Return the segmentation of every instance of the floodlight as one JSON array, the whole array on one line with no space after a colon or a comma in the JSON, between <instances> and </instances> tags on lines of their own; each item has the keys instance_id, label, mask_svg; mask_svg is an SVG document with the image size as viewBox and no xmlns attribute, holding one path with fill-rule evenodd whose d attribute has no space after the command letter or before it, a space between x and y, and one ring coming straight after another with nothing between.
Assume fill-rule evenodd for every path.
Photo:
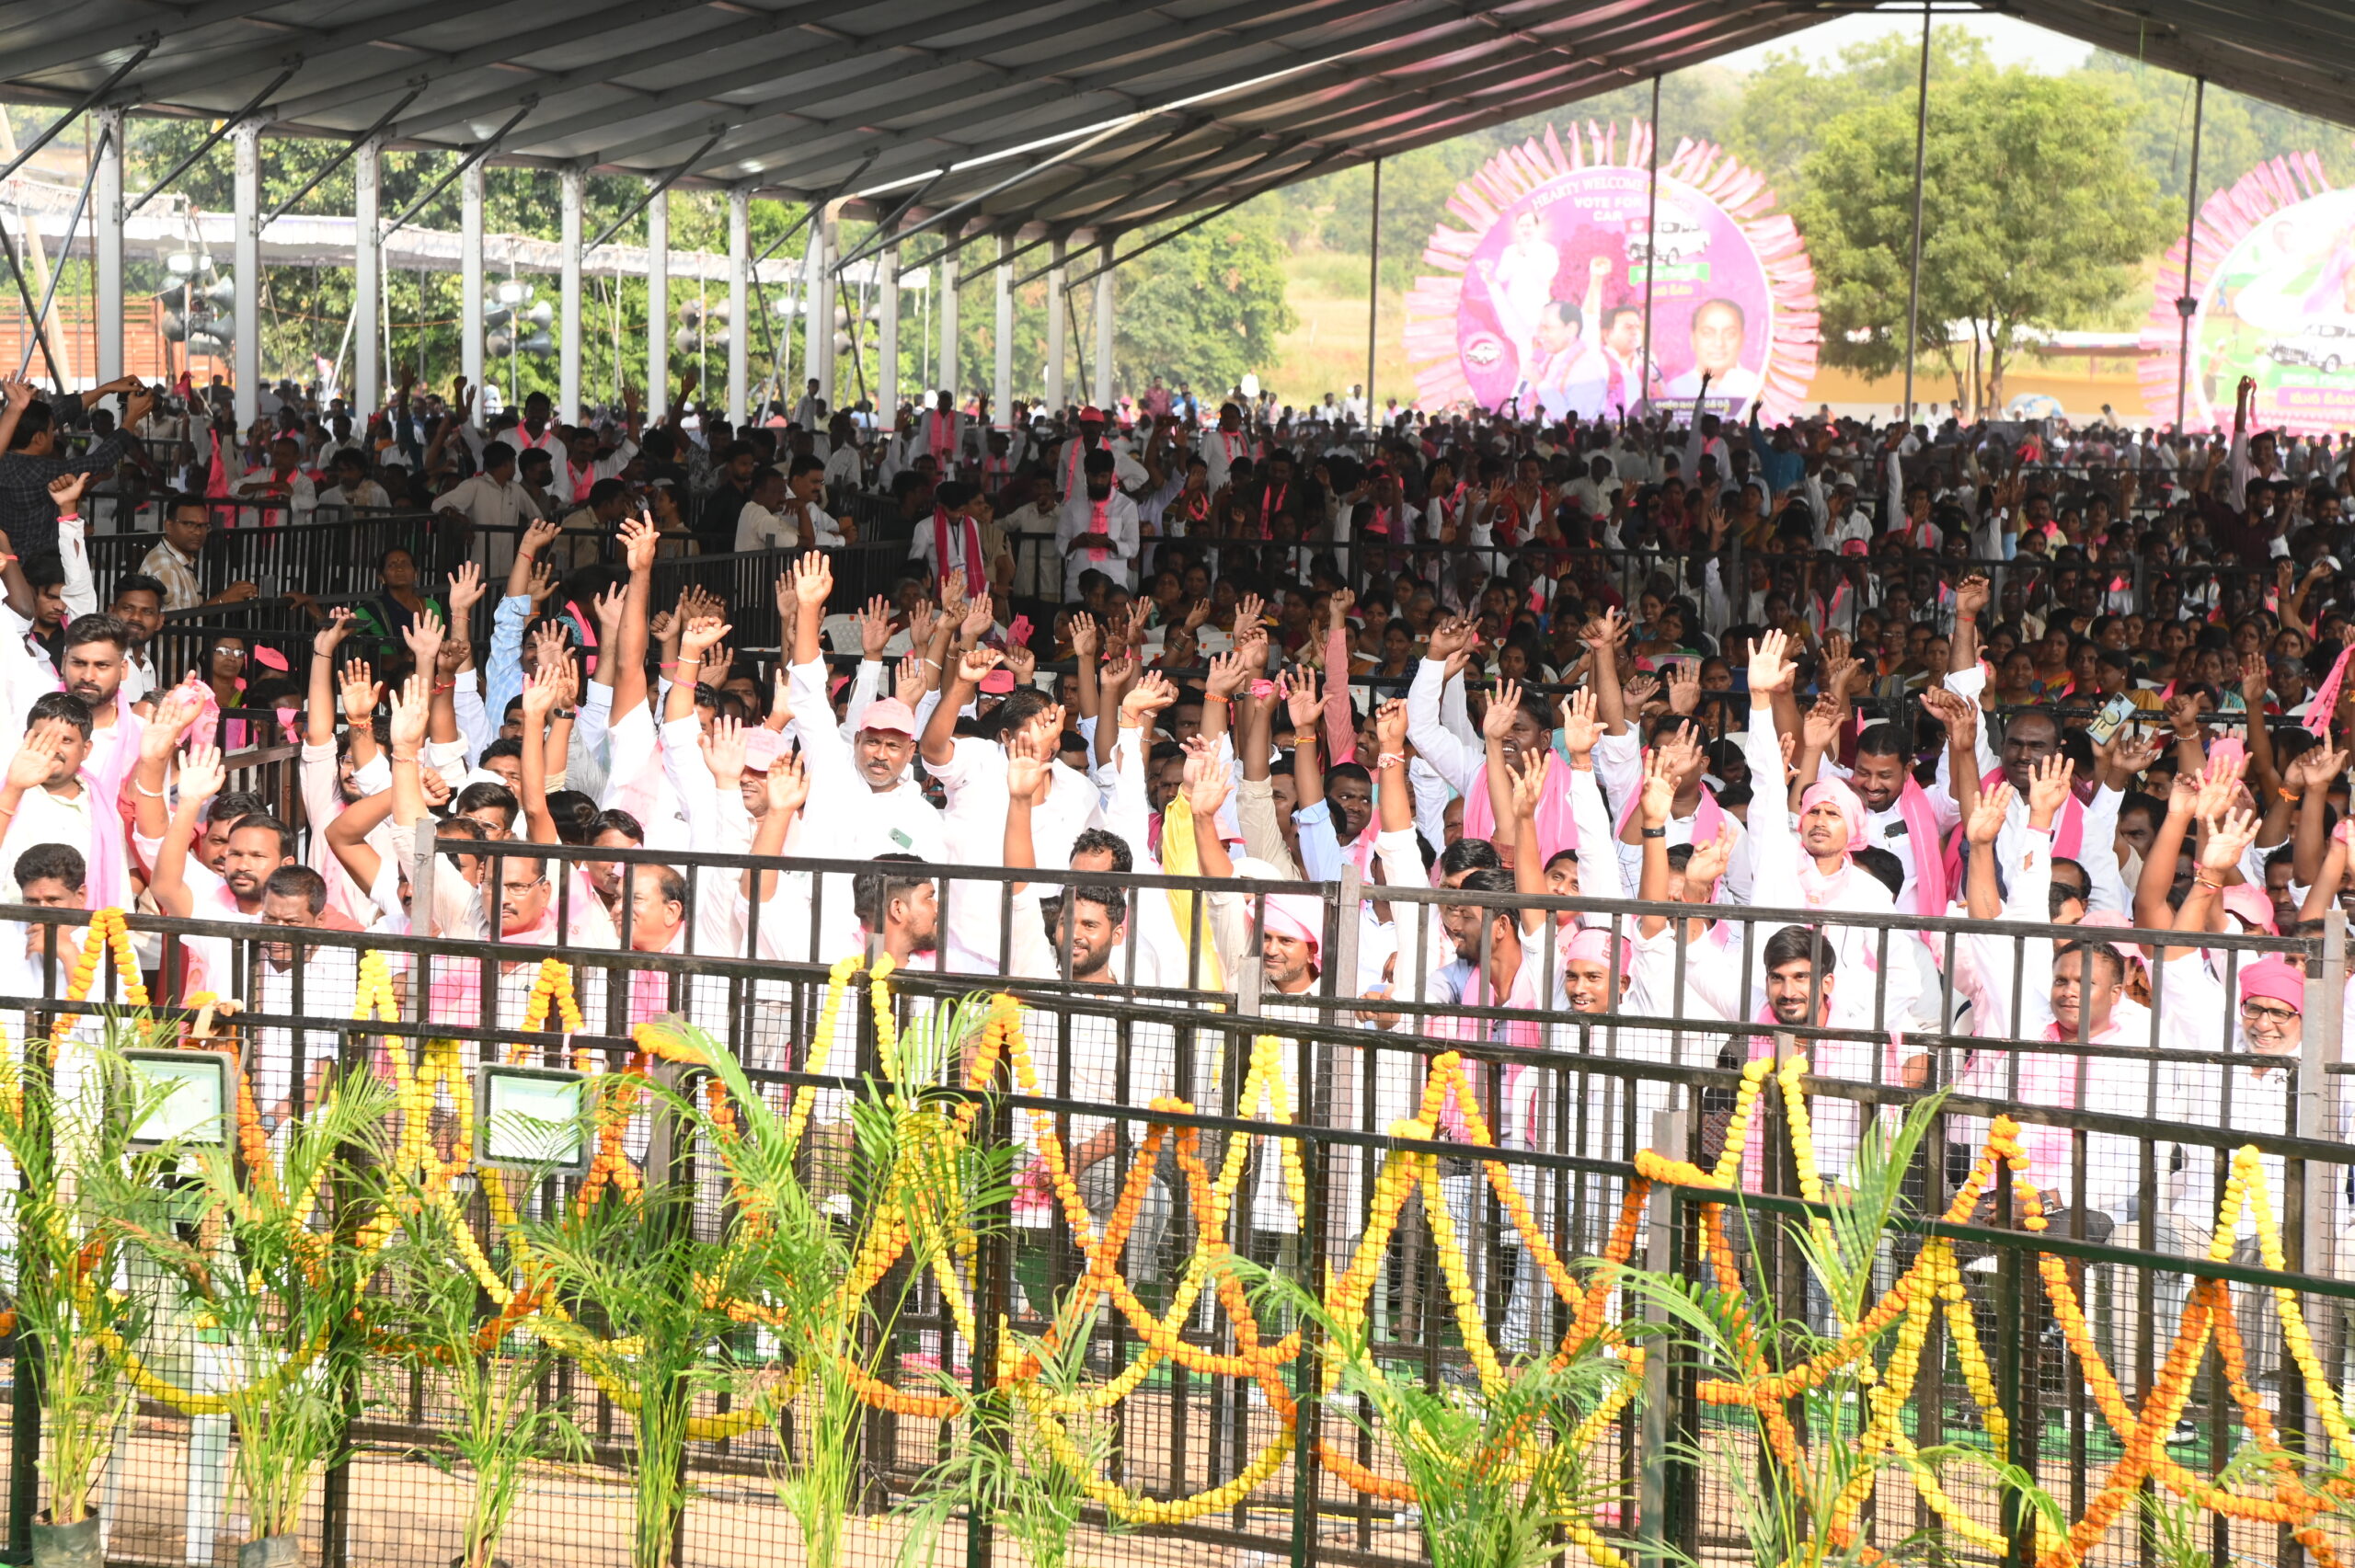
<instances>
[{"instance_id":1,"label":"floodlight","mask_svg":"<svg viewBox=\"0 0 2355 1568\"><path fill-rule=\"evenodd\" d=\"M477 1161L486 1166L557 1174L586 1175L592 1152L587 1133L585 1074L569 1070L495 1064L479 1067L476 1085Z\"/></svg>"}]
</instances>

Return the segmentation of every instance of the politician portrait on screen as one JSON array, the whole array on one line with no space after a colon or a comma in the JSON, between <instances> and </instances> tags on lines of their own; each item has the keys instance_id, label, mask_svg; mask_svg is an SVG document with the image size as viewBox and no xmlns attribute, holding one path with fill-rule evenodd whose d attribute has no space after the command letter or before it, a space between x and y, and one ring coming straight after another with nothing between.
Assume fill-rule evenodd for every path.
<instances>
[{"instance_id":1,"label":"politician portrait on screen","mask_svg":"<svg viewBox=\"0 0 2355 1568\"><path fill-rule=\"evenodd\" d=\"M1708 375L1707 394L1712 400L1729 399L1738 410L1759 393L1763 383L1760 372L1742 363L1749 323L1741 305L1720 296L1705 301L1694 310L1689 327L1693 363L1666 385L1666 395L1672 400L1688 400L1701 394L1703 374Z\"/></svg>"}]
</instances>

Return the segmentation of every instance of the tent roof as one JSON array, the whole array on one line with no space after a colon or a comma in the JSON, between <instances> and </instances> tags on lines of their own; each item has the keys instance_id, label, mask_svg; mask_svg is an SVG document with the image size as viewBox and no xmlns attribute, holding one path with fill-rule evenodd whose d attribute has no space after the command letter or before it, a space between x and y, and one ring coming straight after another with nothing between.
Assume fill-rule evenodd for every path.
<instances>
[{"instance_id":1,"label":"tent roof","mask_svg":"<svg viewBox=\"0 0 2355 1568\"><path fill-rule=\"evenodd\" d=\"M101 101L217 118L266 96L261 116L285 133L356 136L380 125L392 145L471 148L497 136L496 161L661 177L792 198L856 195L869 213L937 212L955 202L998 232L1117 233L1570 102L1866 8L1860 0L1184 0L1120 7L1091 0L591 0L569 16L533 0L0 0L0 99L72 104L121 75ZM2316 115L2347 121L2355 100L2355 0L2011 0L2000 9L2064 34Z\"/></svg>"}]
</instances>

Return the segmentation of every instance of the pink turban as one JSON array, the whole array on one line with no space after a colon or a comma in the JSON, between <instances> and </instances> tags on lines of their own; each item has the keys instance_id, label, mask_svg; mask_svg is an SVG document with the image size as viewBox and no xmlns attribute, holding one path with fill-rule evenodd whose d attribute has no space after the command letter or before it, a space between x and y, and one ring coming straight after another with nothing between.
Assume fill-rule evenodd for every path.
<instances>
[{"instance_id":1,"label":"pink turban","mask_svg":"<svg viewBox=\"0 0 2355 1568\"><path fill-rule=\"evenodd\" d=\"M1315 897L1302 894L1273 894L1266 898L1262 924L1263 931L1290 936L1315 948L1321 947L1322 902Z\"/></svg>"},{"instance_id":2,"label":"pink turban","mask_svg":"<svg viewBox=\"0 0 2355 1568\"><path fill-rule=\"evenodd\" d=\"M1611 967L1615 948L1618 968L1623 976L1631 969L1632 951L1625 942L1614 938L1607 928L1582 925L1574 928L1562 948L1562 961L1565 966L1573 963L1591 963Z\"/></svg>"},{"instance_id":3,"label":"pink turban","mask_svg":"<svg viewBox=\"0 0 2355 1568\"><path fill-rule=\"evenodd\" d=\"M1809 786L1801 795L1801 817L1819 805L1829 804L1840 813L1848 829L1847 849L1851 852L1866 846L1866 814L1861 800L1850 785L1840 780L1824 780Z\"/></svg>"},{"instance_id":4,"label":"pink turban","mask_svg":"<svg viewBox=\"0 0 2355 1568\"><path fill-rule=\"evenodd\" d=\"M2272 955L2247 965L2239 971L2238 981L2242 999L2263 998L2280 1002L2295 1012L2303 1013L2305 977L2280 956Z\"/></svg>"}]
</instances>

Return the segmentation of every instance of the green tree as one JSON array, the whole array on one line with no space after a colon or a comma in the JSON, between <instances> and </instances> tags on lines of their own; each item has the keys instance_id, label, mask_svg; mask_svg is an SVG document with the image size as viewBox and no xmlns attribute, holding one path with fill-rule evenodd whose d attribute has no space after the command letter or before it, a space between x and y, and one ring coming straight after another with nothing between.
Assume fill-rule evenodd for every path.
<instances>
[{"instance_id":1,"label":"green tree","mask_svg":"<svg viewBox=\"0 0 2355 1568\"><path fill-rule=\"evenodd\" d=\"M2093 83L1982 68L1932 74L1924 178L1920 343L1954 378L1959 401L2000 406L2004 372L2023 331L2087 326L2124 302L2137 280L2137 268L2166 233L2152 175L2133 153L2126 107ZM1825 360L1882 375L1901 367L1905 357L1915 127L1912 105L1884 97L1832 119L1801 167L1808 190L1798 214L1818 268Z\"/></svg>"},{"instance_id":2,"label":"green tree","mask_svg":"<svg viewBox=\"0 0 2355 1568\"><path fill-rule=\"evenodd\" d=\"M1802 200L1808 189L1806 166L1809 154L1821 144L1825 127L1845 110L1862 104L1901 108L1910 129L1918 101L1920 63L1919 38L1909 33L1888 35L1848 46L1832 67L1818 70L1795 52L1775 52L1744 80L1733 109L1709 131L1747 165L1765 177L1787 212ZM1984 41L1963 28L1950 27L1932 30L1931 74L1934 102L1946 84L1989 70ZM1912 149L1910 131L1902 163L1910 189Z\"/></svg>"},{"instance_id":3,"label":"green tree","mask_svg":"<svg viewBox=\"0 0 2355 1568\"><path fill-rule=\"evenodd\" d=\"M1237 209L1178 236L1119 269L1115 274L1116 379L1131 394L1146 386L1154 375L1189 381L1199 393L1222 392L1275 361L1278 336L1292 326L1294 316L1285 298L1285 249L1269 217Z\"/></svg>"}]
</instances>

